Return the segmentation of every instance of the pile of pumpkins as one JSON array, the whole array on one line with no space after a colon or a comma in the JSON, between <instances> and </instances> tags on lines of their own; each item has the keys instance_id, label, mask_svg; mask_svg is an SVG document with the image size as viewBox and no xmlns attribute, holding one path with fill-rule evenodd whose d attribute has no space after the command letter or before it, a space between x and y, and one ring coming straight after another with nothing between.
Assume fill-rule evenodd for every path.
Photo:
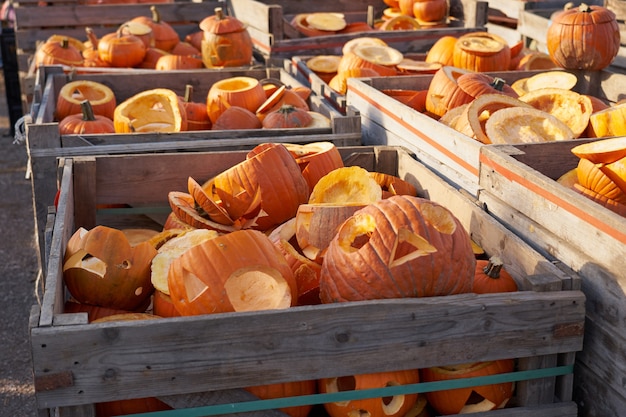
<instances>
[{"instance_id":1,"label":"pile of pumpkins","mask_svg":"<svg viewBox=\"0 0 626 417\"><path fill-rule=\"evenodd\" d=\"M216 8L213 15L207 17L200 22L198 31L187 35L182 39L173 26L162 20L157 5L150 6L151 16L137 16L120 25L117 30L98 38L91 28L86 28L86 41L63 35L51 35L37 50L34 57L35 68L44 65L61 65L73 68L89 67L100 68L135 68L165 70L170 70L235 67L248 66L252 64L252 41L245 25L236 18L224 14L222 8Z\"/></svg>"},{"instance_id":2,"label":"pile of pumpkins","mask_svg":"<svg viewBox=\"0 0 626 417\"><path fill-rule=\"evenodd\" d=\"M399 177L344 164L337 148L329 141L303 145L268 143L253 148L243 161L209 179L188 179L187 191L171 190L168 199L172 210L161 231L121 230L104 226L77 230L68 242L63 265L64 282L73 299L67 302L66 311L88 311L90 322L105 316L131 311L142 313L151 305L150 314L165 318L170 317L289 308L296 306L390 298L443 296L450 294L518 291L517 283L503 268L503 261L496 256L488 259L451 211L437 203L417 196L415 186ZM456 414L462 411L502 408L514 394L511 382L471 388L329 403L324 406L331 417L348 417L357 412L384 417L403 417L411 410L413 415ZM261 399L354 390L494 374L514 371L514 359L350 376L246 388ZM312 406L301 406L284 409L291 417L306 417ZM480 405L472 403L478 395Z\"/></svg>"},{"instance_id":3,"label":"pile of pumpkins","mask_svg":"<svg viewBox=\"0 0 626 417\"><path fill-rule=\"evenodd\" d=\"M564 186L569 188L616 213L626 217L626 136L593 141L573 147L571 152L579 158L577 166L560 177L557 181Z\"/></svg>"},{"instance_id":4,"label":"pile of pumpkins","mask_svg":"<svg viewBox=\"0 0 626 417\"><path fill-rule=\"evenodd\" d=\"M211 85L205 101L196 101L193 96L193 87L186 84L185 95L180 95L168 88L158 88L142 91L118 104L114 92L105 84L88 80L77 80L69 82L62 87L57 98L55 118L59 123L59 134L90 134L193 131L208 130L232 130L273 128L330 128L330 119L318 112L311 111L307 100L311 92L308 87L300 86L288 88L278 80L272 79L259 80L249 76L236 76L222 79Z\"/></svg>"}]
</instances>

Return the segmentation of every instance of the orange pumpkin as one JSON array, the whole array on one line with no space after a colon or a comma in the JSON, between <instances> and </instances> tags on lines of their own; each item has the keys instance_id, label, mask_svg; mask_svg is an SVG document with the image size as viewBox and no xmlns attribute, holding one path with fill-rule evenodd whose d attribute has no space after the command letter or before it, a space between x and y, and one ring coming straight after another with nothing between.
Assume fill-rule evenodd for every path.
<instances>
[{"instance_id":1,"label":"orange pumpkin","mask_svg":"<svg viewBox=\"0 0 626 417\"><path fill-rule=\"evenodd\" d=\"M511 58L510 48L505 40L501 37L495 34L487 32L475 32L462 35L458 38L454 48L453 59L454 66L458 68L479 72L500 71L506 71L509 69Z\"/></svg>"},{"instance_id":2,"label":"orange pumpkin","mask_svg":"<svg viewBox=\"0 0 626 417\"><path fill-rule=\"evenodd\" d=\"M266 400L270 399L285 398L296 396L313 395L317 393L317 382L314 380L307 380L303 381L298 381L263 385L244 388L248 391L260 399ZM313 406L311 405L299 406L281 408L280 410L291 417L307 417Z\"/></svg>"},{"instance_id":3,"label":"orange pumpkin","mask_svg":"<svg viewBox=\"0 0 626 417\"><path fill-rule=\"evenodd\" d=\"M80 302L110 308L126 310L145 309L145 303L150 297L154 289L150 281L150 268L151 262L157 251L150 242L145 241L135 246L131 246L124 233L120 230L103 226L97 226L90 230L80 229L75 232L68 243L63 265L63 273L64 281L69 291L76 300Z\"/></svg>"},{"instance_id":4,"label":"orange pumpkin","mask_svg":"<svg viewBox=\"0 0 626 417\"><path fill-rule=\"evenodd\" d=\"M130 34L125 34L121 27L115 32L109 33L101 37L98 43L98 52L101 60L114 67L133 67L140 64L145 57L146 49L144 42L138 37Z\"/></svg>"},{"instance_id":5,"label":"orange pumpkin","mask_svg":"<svg viewBox=\"0 0 626 417\"><path fill-rule=\"evenodd\" d=\"M158 70L170 71L171 70L184 70L201 69L205 67L201 59L195 57L190 55L182 55L168 54L160 57L157 61L155 65L155 69Z\"/></svg>"},{"instance_id":6,"label":"orange pumpkin","mask_svg":"<svg viewBox=\"0 0 626 417\"><path fill-rule=\"evenodd\" d=\"M331 417L349 417L357 415L394 417L404 416L417 403L418 394L404 394L377 398L367 398L324 404L324 408ZM405 385L418 383L420 379L418 370L404 370L402 371L394 371L354 375L331 378L322 378L319 382L319 392L324 393L333 393Z\"/></svg>"},{"instance_id":7,"label":"orange pumpkin","mask_svg":"<svg viewBox=\"0 0 626 417\"><path fill-rule=\"evenodd\" d=\"M260 106L266 101L266 94L259 80L251 77L243 76L237 76L224 79L214 83L210 88L207 95L207 112L212 122L215 123L220 114L230 107L235 106L241 107L255 113Z\"/></svg>"},{"instance_id":8,"label":"orange pumpkin","mask_svg":"<svg viewBox=\"0 0 626 417\"><path fill-rule=\"evenodd\" d=\"M77 80L69 82L63 86L59 92L56 104L55 115L56 120L61 120L66 117L73 114L78 114L82 112L81 103L84 100L89 100L92 110L95 115L102 115L112 120L116 105L116 98L111 88L104 84L98 82L87 80Z\"/></svg>"},{"instance_id":9,"label":"orange pumpkin","mask_svg":"<svg viewBox=\"0 0 626 417\"><path fill-rule=\"evenodd\" d=\"M205 33L201 44L202 57L205 65L208 68L234 67L241 66L250 65L252 59L253 51L252 41L247 29L246 25L235 17L225 15L222 8L215 8L215 14L206 18L200 22L200 29Z\"/></svg>"},{"instance_id":10,"label":"orange pumpkin","mask_svg":"<svg viewBox=\"0 0 626 417\"><path fill-rule=\"evenodd\" d=\"M263 120L262 124L264 128L274 129L279 128L301 128L309 126L313 120L312 116L306 110L300 109L291 105L284 105L279 109L274 111L267 114L267 115Z\"/></svg>"},{"instance_id":11,"label":"orange pumpkin","mask_svg":"<svg viewBox=\"0 0 626 417\"><path fill-rule=\"evenodd\" d=\"M449 5L447 0L428 0L424 1L414 1L412 9L412 13L418 22L439 22L443 21L447 18Z\"/></svg>"},{"instance_id":12,"label":"orange pumpkin","mask_svg":"<svg viewBox=\"0 0 626 417\"><path fill-rule=\"evenodd\" d=\"M620 47L620 30L614 12L604 7L595 5L588 5L583 3L578 7L563 10L552 15L551 22L546 35L547 49L552 60L562 67L568 69L600 70L608 66L617 55Z\"/></svg>"},{"instance_id":13,"label":"orange pumpkin","mask_svg":"<svg viewBox=\"0 0 626 417\"><path fill-rule=\"evenodd\" d=\"M261 129L263 126L256 114L245 108L238 106L231 106L224 110L215 121L212 126L212 130L234 130L257 129Z\"/></svg>"},{"instance_id":14,"label":"orange pumpkin","mask_svg":"<svg viewBox=\"0 0 626 417\"><path fill-rule=\"evenodd\" d=\"M462 388L430 392L426 394L429 404L439 413L445 415L485 411L504 407L512 396L513 384L509 382L482 386ZM420 370L421 377L424 382L430 382L451 380L513 372L515 362L511 359L500 360L459 365L427 368Z\"/></svg>"},{"instance_id":15,"label":"orange pumpkin","mask_svg":"<svg viewBox=\"0 0 626 417\"><path fill-rule=\"evenodd\" d=\"M66 37L60 38L56 37L48 40L38 49L35 55L35 65L38 67L48 65L63 65L72 67L77 66L82 66L84 60L80 50Z\"/></svg>"},{"instance_id":16,"label":"orange pumpkin","mask_svg":"<svg viewBox=\"0 0 626 417\"><path fill-rule=\"evenodd\" d=\"M605 197L623 204L626 204L626 194L619 188L617 184L602 171L599 166L584 158L580 158L576 171L578 182L581 186L586 188Z\"/></svg>"},{"instance_id":17,"label":"orange pumpkin","mask_svg":"<svg viewBox=\"0 0 626 417\"><path fill-rule=\"evenodd\" d=\"M344 166L342 158L336 146L331 142L316 142L308 144L285 144L285 146L294 157L301 169L303 175L309 186L309 190L313 190L318 181L324 176L333 170Z\"/></svg>"},{"instance_id":18,"label":"orange pumpkin","mask_svg":"<svg viewBox=\"0 0 626 417\"><path fill-rule=\"evenodd\" d=\"M473 292L479 294L506 292L514 292L518 291L517 283L511 275L504 269L502 260L498 256L493 256L488 260L478 260L476 266L474 281Z\"/></svg>"},{"instance_id":19,"label":"orange pumpkin","mask_svg":"<svg viewBox=\"0 0 626 417\"><path fill-rule=\"evenodd\" d=\"M193 101L193 85L187 84L185 88L185 93L183 97L183 105L187 118L187 131L208 130L212 129L212 124L206 110L206 105L207 104Z\"/></svg>"},{"instance_id":20,"label":"orange pumpkin","mask_svg":"<svg viewBox=\"0 0 626 417\"><path fill-rule=\"evenodd\" d=\"M320 297L324 303L387 298L424 297L471 292L476 262L468 234L455 216L444 207L434 202L414 196L400 195L377 201L358 211L341 226L326 252L320 278Z\"/></svg>"},{"instance_id":21,"label":"orange pumpkin","mask_svg":"<svg viewBox=\"0 0 626 417\"><path fill-rule=\"evenodd\" d=\"M81 102L81 113L67 116L59 122L59 132L61 135L82 134L115 133L115 128L112 120L105 116L101 115L95 115L88 99Z\"/></svg>"},{"instance_id":22,"label":"orange pumpkin","mask_svg":"<svg viewBox=\"0 0 626 417\"><path fill-rule=\"evenodd\" d=\"M439 63L445 66L453 66L453 59L454 47L458 38L449 35L445 35L438 39L433 45L428 52L425 58L425 62L430 63Z\"/></svg>"},{"instance_id":23,"label":"orange pumpkin","mask_svg":"<svg viewBox=\"0 0 626 417\"><path fill-rule=\"evenodd\" d=\"M265 234L255 230L242 230L222 235L194 246L172 261L169 269L168 284L172 301L177 309L183 316L215 313L288 308L296 303L297 297L297 284L286 260Z\"/></svg>"},{"instance_id":24,"label":"orange pumpkin","mask_svg":"<svg viewBox=\"0 0 626 417\"><path fill-rule=\"evenodd\" d=\"M168 23L162 20L158 9L155 5L151 5L150 9L151 13L151 17L145 16L138 16L131 19L131 22L136 22L144 24L148 26L152 29L152 36L155 48L161 49L168 52L180 41L180 37L174 28Z\"/></svg>"}]
</instances>

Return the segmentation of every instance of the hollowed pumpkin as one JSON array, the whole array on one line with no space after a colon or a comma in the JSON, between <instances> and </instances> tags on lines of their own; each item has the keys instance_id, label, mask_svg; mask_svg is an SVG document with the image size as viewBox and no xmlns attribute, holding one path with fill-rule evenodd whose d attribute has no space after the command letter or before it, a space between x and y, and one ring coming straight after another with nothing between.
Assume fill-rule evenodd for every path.
<instances>
[{"instance_id":1,"label":"hollowed pumpkin","mask_svg":"<svg viewBox=\"0 0 626 417\"><path fill-rule=\"evenodd\" d=\"M426 394L429 404L439 413L444 415L475 412L486 411L504 407L512 396L513 383L504 383L431 392ZM513 372L515 362L511 359L504 359L495 361L440 367L426 368L421 370L421 377L424 382L431 382L490 375Z\"/></svg>"},{"instance_id":2,"label":"hollowed pumpkin","mask_svg":"<svg viewBox=\"0 0 626 417\"><path fill-rule=\"evenodd\" d=\"M297 299L297 285L292 272L283 256L264 233L253 230L242 230L223 235L194 246L172 261L168 276L168 284L172 300L177 310L183 315L190 315L274 309L284 309L294 305Z\"/></svg>"},{"instance_id":3,"label":"hollowed pumpkin","mask_svg":"<svg viewBox=\"0 0 626 417\"><path fill-rule=\"evenodd\" d=\"M320 279L320 297L323 303L388 298L423 297L471 292L476 262L468 234L455 216L444 207L434 202L417 197L402 195L377 201L358 211L343 224L329 246L324 259Z\"/></svg>"},{"instance_id":4,"label":"hollowed pumpkin","mask_svg":"<svg viewBox=\"0 0 626 417\"><path fill-rule=\"evenodd\" d=\"M499 36L488 32L476 32L463 35L458 38L454 48L453 61L455 67L479 72L500 71L507 71L509 67L511 58L510 48L505 40Z\"/></svg>"},{"instance_id":5,"label":"hollowed pumpkin","mask_svg":"<svg viewBox=\"0 0 626 417\"><path fill-rule=\"evenodd\" d=\"M207 95L207 112L212 122L215 123L218 117L229 107L236 106L244 108L254 113L266 101L266 94L259 80L251 77L243 76L237 76L224 79L217 82L211 86Z\"/></svg>"},{"instance_id":6,"label":"hollowed pumpkin","mask_svg":"<svg viewBox=\"0 0 626 417\"><path fill-rule=\"evenodd\" d=\"M377 398L370 398L323 404L325 409L331 417L351 417L355 416L370 417L397 417L404 416L417 403L418 394L406 394ZM331 378L324 378L319 381L319 392L324 393L333 393L414 384L419 382L419 372L415 370L405 370L346 376Z\"/></svg>"},{"instance_id":7,"label":"hollowed pumpkin","mask_svg":"<svg viewBox=\"0 0 626 417\"><path fill-rule=\"evenodd\" d=\"M89 100L94 114L106 116L110 119L113 119L116 103L116 99L112 89L102 83L86 80L78 80L69 82L63 86L59 92L56 105L55 116L57 120L61 120L68 115L81 113L81 102L84 100Z\"/></svg>"},{"instance_id":8,"label":"hollowed pumpkin","mask_svg":"<svg viewBox=\"0 0 626 417\"><path fill-rule=\"evenodd\" d=\"M114 113L114 119L115 129L117 133L153 132L178 132L187 130L187 118L182 99L172 90L161 88L147 90L133 96L117 106Z\"/></svg>"},{"instance_id":9,"label":"hollowed pumpkin","mask_svg":"<svg viewBox=\"0 0 626 417\"><path fill-rule=\"evenodd\" d=\"M149 299L154 289L150 281L150 264L157 251L151 243L146 241L132 247L122 230L101 226L97 226L90 230L81 228L75 232L68 243L63 265L63 275L65 284L72 295L79 302L110 308L131 311L145 306L145 302Z\"/></svg>"},{"instance_id":10,"label":"hollowed pumpkin","mask_svg":"<svg viewBox=\"0 0 626 417\"><path fill-rule=\"evenodd\" d=\"M309 186L309 190L313 190L318 181L327 174L336 169L344 166L342 158L336 146L331 142L316 142L308 144L285 144L285 146L294 157L299 165L303 175Z\"/></svg>"}]
</instances>

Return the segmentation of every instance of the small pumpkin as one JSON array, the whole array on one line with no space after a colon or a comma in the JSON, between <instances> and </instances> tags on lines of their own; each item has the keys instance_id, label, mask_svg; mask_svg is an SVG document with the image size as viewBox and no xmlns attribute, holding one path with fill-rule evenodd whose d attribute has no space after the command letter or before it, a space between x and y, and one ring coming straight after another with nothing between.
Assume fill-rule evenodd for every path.
<instances>
[{"instance_id":1,"label":"small pumpkin","mask_svg":"<svg viewBox=\"0 0 626 417\"><path fill-rule=\"evenodd\" d=\"M447 19L449 11L449 5L447 0L427 0L425 1L416 1L413 3L412 12L417 21L421 23L424 22L439 22L444 21Z\"/></svg>"},{"instance_id":2,"label":"small pumpkin","mask_svg":"<svg viewBox=\"0 0 626 417\"><path fill-rule=\"evenodd\" d=\"M146 51L146 47L143 41L139 37L125 33L122 26L115 32L109 33L101 37L98 43L98 51L100 58L105 62L114 67L133 67L140 64L145 57Z\"/></svg>"},{"instance_id":3,"label":"small pumpkin","mask_svg":"<svg viewBox=\"0 0 626 417\"><path fill-rule=\"evenodd\" d=\"M331 417L349 417L357 415L396 417L405 416L411 410L418 400L418 394L399 394L399 395L376 398L367 398L324 404L324 408ZM345 376L332 378L322 378L319 382L319 392L324 393L333 393L414 384L420 382L419 370L403 370L401 371L393 371Z\"/></svg>"},{"instance_id":4,"label":"small pumpkin","mask_svg":"<svg viewBox=\"0 0 626 417\"><path fill-rule=\"evenodd\" d=\"M307 110L300 109L292 105L284 105L279 109L269 113L263 120L262 124L264 128L272 129L281 128L303 128L309 126L313 120L312 116L308 112Z\"/></svg>"},{"instance_id":5,"label":"small pumpkin","mask_svg":"<svg viewBox=\"0 0 626 417\"><path fill-rule=\"evenodd\" d=\"M620 46L620 29L614 12L602 6L592 5L581 3L579 7L569 8L553 14L546 36L547 49L552 60L562 67L568 69L600 70L606 68L618 54Z\"/></svg>"},{"instance_id":6,"label":"small pumpkin","mask_svg":"<svg viewBox=\"0 0 626 417\"><path fill-rule=\"evenodd\" d=\"M81 113L67 116L59 122L59 132L61 135L80 134L86 134L115 133L115 128L112 120L105 116L101 115L95 115L88 99L81 102Z\"/></svg>"},{"instance_id":7,"label":"small pumpkin","mask_svg":"<svg viewBox=\"0 0 626 417\"><path fill-rule=\"evenodd\" d=\"M443 415L458 414L494 410L492 409L503 408L512 397L513 386L511 382L481 386L462 388L425 393L429 403L438 413ZM424 382L443 381L513 372L514 368L514 362L511 358L493 361L481 362L450 366L426 368L419 371Z\"/></svg>"},{"instance_id":8,"label":"small pumpkin","mask_svg":"<svg viewBox=\"0 0 626 417\"><path fill-rule=\"evenodd\" d=\"M93 113L97 115L102 115L112 120L117 103L115 95L111 88L104 84L98 82L87 80L78 80L68 82L60 89L56 103L55 116L56 120L61 120L69 115L81 113L81 102L85 100L89 100Z\"/></svg>"},{"instance_id":9,"label":"small pumpkin","mask_svg":"<svg viewBox=\"0 0 626 417\"><path fill-rule=\"evenodd\" d=\"M245 108L238 106L230 106L222 112L212 125L212 130L237 130L256 129L260 129L263 127L261 122L255 113Z\"/></svg>"},{"instance_id":10,"label":"small pumpkin","mask_svg":"<svg viewBox=\"0 0 626 417\"><path fill-rule=\"evenodd\" d=\"M512 276L504 269L504 265L500 257L496 256L492 256L487 260L477 260L474 281L473 292L479 294L507 292L515 292L519 290L516 282Z\"/></svg>"},{"instance_id":11,"label":"small pumpkin","mask_svg":"<svg viewBox=\"0 0 626 417\"><path fill-rule=\"evenodd\" d=\"M486 32L476 32L462 35L458 38L454 49L453 58L454 66L458 68L479 72L500 71L507 71L510 65L511 57L510 48L506 41L501 37L495 34Z\"/></svg>"},{"instance_id":12,"label":"small pumpkin","mask_svg":"<svg viewBox=\"0 0 626 417\"><path fill-rule=\"evenodd\" d=\"M220 114L230 107L235 106L244 108L254 113L267 99L265 91L259 80L251 77L243 76L230 77L216 82L210 87L207 96L207 112L212 122L215 123Z\"/></svg>"},{"instance_id":13,"label":"small pumpkin","mask_svg":"<svg viewBox=\"0 0 626 417\"><path fill-rule=\"evenodd\" d=\"M38 67L48 65L63 65L73 67L78 67L83 65L84 60L81 51L83 49L78 49L75 45L71 43L68 37L64 37L60 38L56 37L48 40L42 44L35 54L35 65Z\"/></svg>"},{"instance_id":14,"label":"small pumpkin","mask_svg":"<svg viewBox=\"0 0 626 417\"><path fill-rule=\"evenodd\" d=\"M187 119L187 131L210 130L212 127L212 123L207 113L205 103L197 102L193 101L193 86L188 83L185 87L185 93L183 97L183 107L185 111Z\"/></svg>"},{"instance_id":15,"label":"small pumpkin","mask_svg":"<svg viewBox=\"0 0 626 417\"><path fill-rule=\"evenodd\" d=\"M150 9L151 15L149 16L137 16L131 19L131 22L136 22L141 23L150 27L152 31L152 37L154 44L153 46L168 52L180 41L180 37L174 28L169 23L162 20L159 10L155 5L151 5Z\"/></svg>"},{"instance_id":16,"label":"small pumpkin","mask_svg":"<svg viewBox=\"0 0 626 417\"><path fill-rule=\"evenodd\" d=\"M104 307L131 311L137 309L145 308L145 303L150 297L154 289L150 281L150 268L151 262L157 251L150 242L145 241L133 247L121 230L103 226L97 226L90 230L79 228L71 237L64 255L63 270L64 281L69 291L77 301Z\"/></svg>"},{"instance_id":17,"label":"small pumpkin","mask_svg":"<svg viewBox=\"0 0 626 417\"><path fill-rule=\"evenodd\" d=\"M429 50L425 58L425 62L432 63L439 63L445 66L453 66L453 61L454 47L458 38L450 35L446 35L439 38L433 45Z\"/></svg>"},{"instance_id":18,"label":"small pumpkin","mask_svg":"<svg viewBox=\"0 0 626 417\"><path fill-rule=\"evenodd\" d=\"M214 68L233 67L250 65L253 53L253 47L251 38L246 25L235 17L225 15L221 7L214 8L214 15L208 17L201 21L199 25L204 34L201 44L202 57L206 68Z\"/></svg>"}]
</instances>

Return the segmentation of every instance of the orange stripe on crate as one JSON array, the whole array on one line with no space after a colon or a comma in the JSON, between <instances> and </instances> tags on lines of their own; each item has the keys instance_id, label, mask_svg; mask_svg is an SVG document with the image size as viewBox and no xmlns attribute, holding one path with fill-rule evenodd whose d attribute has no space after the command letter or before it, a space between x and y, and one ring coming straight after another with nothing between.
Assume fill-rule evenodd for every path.
<instances>
[{"instance_id":1,"label":"orange stripe on crate","mask_svg":"<svg viewBox=\"0 0 626 417\"><path fill-rule=\"evenodd\" d=\"M351 91L357 94L374 107L387 115L413 133L421 138L421 139L459 165L476 177L479 176L478 168L473 166L450 151L440 143L421 132L401 118L397 115L389 112L389 110L385 108L361 91L352 89Z\"/></svg>"},{"instance_id":2,"label":"orange stripe on crate","mask_svg":"<svg viewBox=\"0 0 626 417\"><path fill-rule=\"evenodd\" d=\"M531 191L562 208L587 223L610 236L620 242L626 245L626 235L587 213L571 203L558 197L544 189L536 185L522 176L515 173L497 163L481 153L479 157L480 163L490 167L510 181L518 183Z\"/></svg>"}]
</instances>

